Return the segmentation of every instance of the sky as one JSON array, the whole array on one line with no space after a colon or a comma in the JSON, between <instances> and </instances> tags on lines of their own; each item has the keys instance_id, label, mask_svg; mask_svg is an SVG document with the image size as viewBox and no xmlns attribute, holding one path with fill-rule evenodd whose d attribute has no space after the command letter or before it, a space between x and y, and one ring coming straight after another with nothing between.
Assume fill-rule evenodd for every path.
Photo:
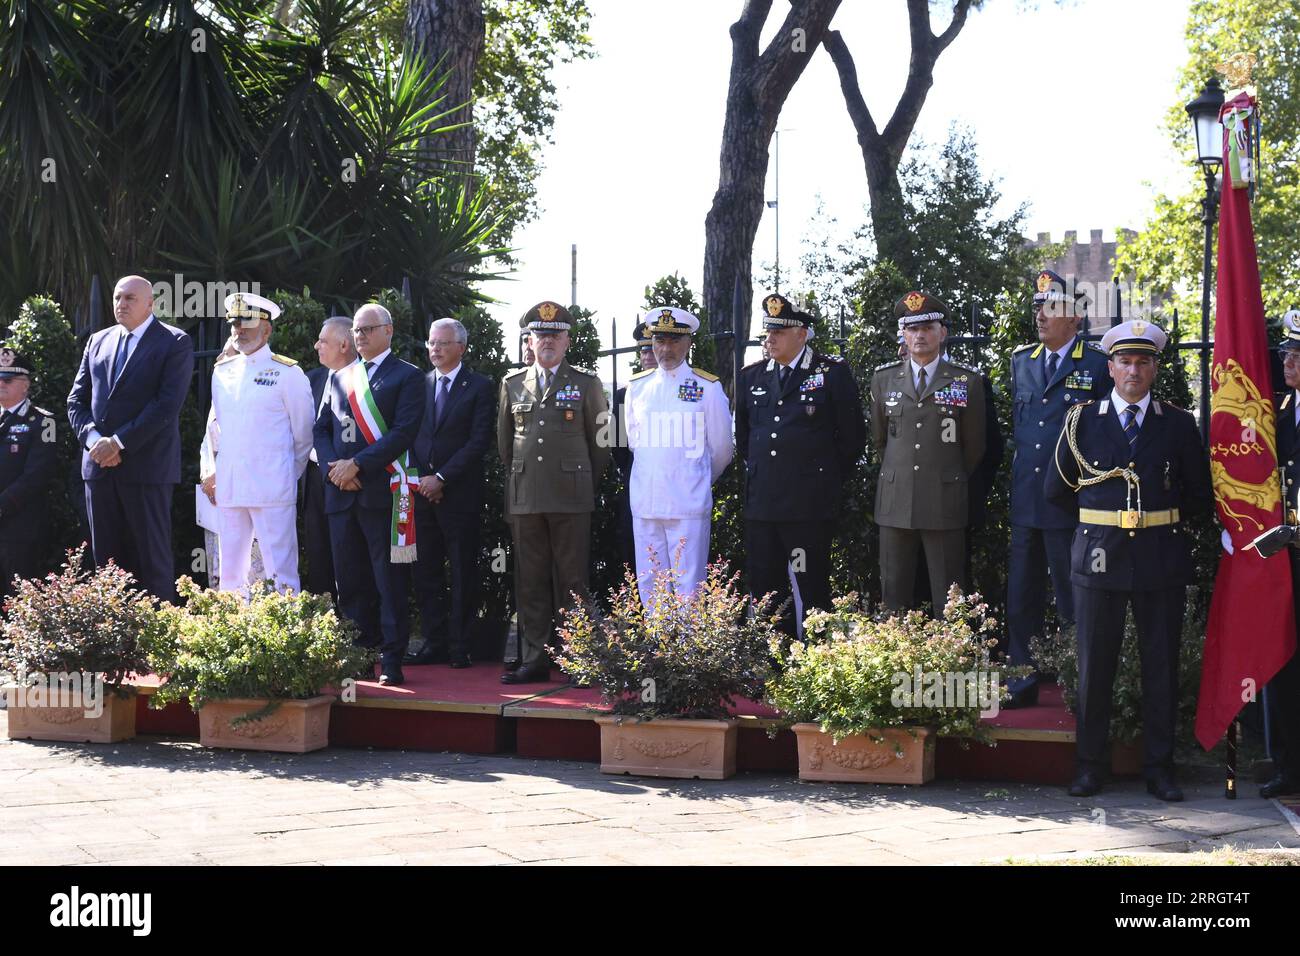
<instances>
[{"instance_id":1,"label":"sky","mask_svg":"<svg viewBox=\"0 0 1300 956\"><path fill-rule=\"evenodd\" d=\"M646 284L677 271L701 294L705 219L716 187L730 58L729 27L742 10L743 0L589 0L596 58L555 68L560 107L538 185L539 217L515 233L518 266L510 281L489 283L485 291L501 301L489 308L507 330L508 344L523 312L542 299L570 302L571 246L578 246L577 302L596 312L604 347L609 345L611 320L617 319L621 346L642 305ZM1172 148L1164 124L1186 54L1184 31L1189 0L987 0L941 57L912 141L941 145L954 121L972 129L984 172L1001 180L1004 214L1027 202L1026 234L1076 232L1085 242L1091 229L1139 228L1148 217L1154 196L1182 181L1192 160ZM819 199L845 235L866 221L867 187L860 154L829 55L819 48L787 100L780 118L780 238L783 285L798 284L797 261ZM910 52L904 0L845 0L833 22L854 55L864 96L879 126L885 124L904 85ZM775 257L774 210L766 209L755 241L754 274ZM774 3L762 45L780 25L787 5ZM947 25L947 2L933 7L935 33ZM778 196L773 164L769 161L767 199ZM1035 146L1035 131L1053 132L1053 145ZM1075 130L1075 145L1060 143L1059 130Z\"/></svg>"}]
</instances>

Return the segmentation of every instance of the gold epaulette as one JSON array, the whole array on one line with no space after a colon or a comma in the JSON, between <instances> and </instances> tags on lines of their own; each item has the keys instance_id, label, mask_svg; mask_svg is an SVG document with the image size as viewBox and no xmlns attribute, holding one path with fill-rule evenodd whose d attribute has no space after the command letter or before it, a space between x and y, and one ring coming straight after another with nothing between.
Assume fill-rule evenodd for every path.
<instances>
[{"instance_id":1,"label":"gold epaulette","mask_svg":"<svg viewBox=\"0 0 1300 956\"><path fill-rule=\"evenodd\" d=\"M630 381L634 381L652 374L657 369L651 368L635 373L631 376Z\"/></svg>"},{"instance_id":2,"label":"gold epaulette","mask_svg":"<svg viewBox=\"0 0 1300 956\"><path fill-rule=\"evenodd\" d=\"M709 382L718 382L719 380L718 376L712 374L712 373L692 367L691 370L694 375L699 378Z\"/></svg>"},{"instance_id":3,"label":"gold epaulette","mask_svg":"<svg viewBox=\"0 0 1300 956\"><path fill-rule=\"evenodd\" d=\"M291 366L295 366L299 364L296 360L282 355L272 353L272 360L280 364Z\"/></svg>"},{"instance_id":4,"label":"gold epaulette","mask_svg":"<svg viewBox=\"0 0 1300 956\"><path fill-rule=\"evenodd\" d=\"M214 366L217 365L223 364L232 360L237 356L235 355L222 355L214 362Z\"/></svg>"}]
</instances>

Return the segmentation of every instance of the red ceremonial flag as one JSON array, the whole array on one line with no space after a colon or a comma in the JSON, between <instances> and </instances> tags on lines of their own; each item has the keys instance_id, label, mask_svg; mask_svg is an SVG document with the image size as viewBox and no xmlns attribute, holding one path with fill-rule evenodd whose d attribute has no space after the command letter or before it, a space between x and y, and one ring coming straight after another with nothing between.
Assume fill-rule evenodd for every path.
<instances>
[{"instance_id":1,"label":"red ceremonial flag","mask_svg":"<svg viewBox=\"0 0 1300 956\"><path fill-rule=\"evenodd\" d=\"M1208 751L1219 741L1244 704L1255 696L1295 652L1296 639L1289 556L1283 552L1266 559L1247 545L1262 533L1284 523L1277 463L1276 427L1261 288L1246 179L1250 179L1248 133L1256 101L1243 92L1224 104L1220 117L1224 124L1224 181L1219 239L1210 432L1210 456L1213 487L1220 521L1231 537L1233 554L1221 553L1208 619L1195 730L1198 741Z\"/></svg>"}]
</instances>

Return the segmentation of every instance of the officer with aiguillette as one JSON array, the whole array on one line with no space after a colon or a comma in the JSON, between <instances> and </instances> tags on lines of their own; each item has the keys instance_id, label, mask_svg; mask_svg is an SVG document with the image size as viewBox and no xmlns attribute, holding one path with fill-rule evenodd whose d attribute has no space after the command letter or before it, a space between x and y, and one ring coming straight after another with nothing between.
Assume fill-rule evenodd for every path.
<instances>
[{"instance_id":1,"label":"officer with aiguillette","mask_svg":"<svg viewBox=\"0 0 1300 956\"><path fill-rule=\"evenodd\" d=\"M1079 337L1079 325L1087 310L1087 296L1056 273L1045 269L1036 278L1033 296L1038 344L1024 344L1013 352L1011 363L1014 453L1010 501L1011 534L1007 606L1010 665L1032 665L1031 640L1044 634L1049 573L1058 621L1066 631L1072 630L1075 618L1070 572L1070 543L1077 521L1077 511L1046 500L1043 484L1066 412L1076 404L1107 397L1113 385L1103 350ZM1031 706L1037 703L1038 679L1036 674L1010 681L1011 699L1005 707Z\"/></svg>"},{"instance_id":2,"label":"officer with aiguillette","mask_svg":"<svg viewBox=\"0 0 1300 956\"><path fill-rule=\"evenodd\" d=\"M969 479L984 456L986 441L985 385L981 373L943 358L950 309L932 294L913 290L898 300L894 311L907 346L908 358L878 367L871 382L872 437L880 460L874 519L880 530L880 563L883 603L892 610L910 609L914 601L918 552L924 547L935 613L942 611L950 585L966 586L966 532L969 516Z\"/></svg>"},{"instance_id":3,"label":"officer with aiguillette","mask_svg":"<svg viewBox=\"0 0 1300 956\"><path fill-rule=\"evenodd\" d=\"M1053 466L1045 478L1045 493L1063 506L1078 507L1078 522L1070 549L1077 631L1079 674L1075 779L1069 789L1070 796L1090 796L1102 789L1115 681L1128 607L1132 606L1141 660L1144 772L1149 792L1165 802L1184 798L1174 779L1174 739L1178 694L1178 659L1187 587L1194 579L1190 539L1183 522L1195 513L1210 509L1212 498L1208 460L1193 415L1150 395L1167 334L1153 323L1135 319L1113 327L1102 339L1114 387L1107 399L1073 406L1055 443Z\"/></svg>"}]
</instances>

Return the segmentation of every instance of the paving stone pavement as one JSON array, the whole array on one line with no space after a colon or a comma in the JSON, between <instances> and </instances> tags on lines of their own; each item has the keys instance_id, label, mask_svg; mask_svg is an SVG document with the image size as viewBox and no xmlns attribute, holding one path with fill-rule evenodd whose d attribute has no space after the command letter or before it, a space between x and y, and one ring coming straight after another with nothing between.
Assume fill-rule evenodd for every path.
<instances>
[{"instance_id":1,"label":"paving stone pavement","mask_svg":"<svg viewBox=\"0 0 1300 956\"><path fill-rule=\"evenodd\" d=\"M939 782L920 788L811 784L787 775L746 773L724 782L673 781L601 775L594 764L492 756L336 749L298 756L204 749L191 742L147 737L116 745L72 745L4 740L7 719L0 710L0 864L627 864L946 864L1107 852L1179 853L1225 847L1298 849L1300 836L1271 802L1244 795L1237 802L1222 799L1220 780L1191 781L1187 803L1166 806L1147 796L1139 782L1118 783L1089 801L1072 799L1060 788L1010 784Z\"/></svg>"}]
</instances>

